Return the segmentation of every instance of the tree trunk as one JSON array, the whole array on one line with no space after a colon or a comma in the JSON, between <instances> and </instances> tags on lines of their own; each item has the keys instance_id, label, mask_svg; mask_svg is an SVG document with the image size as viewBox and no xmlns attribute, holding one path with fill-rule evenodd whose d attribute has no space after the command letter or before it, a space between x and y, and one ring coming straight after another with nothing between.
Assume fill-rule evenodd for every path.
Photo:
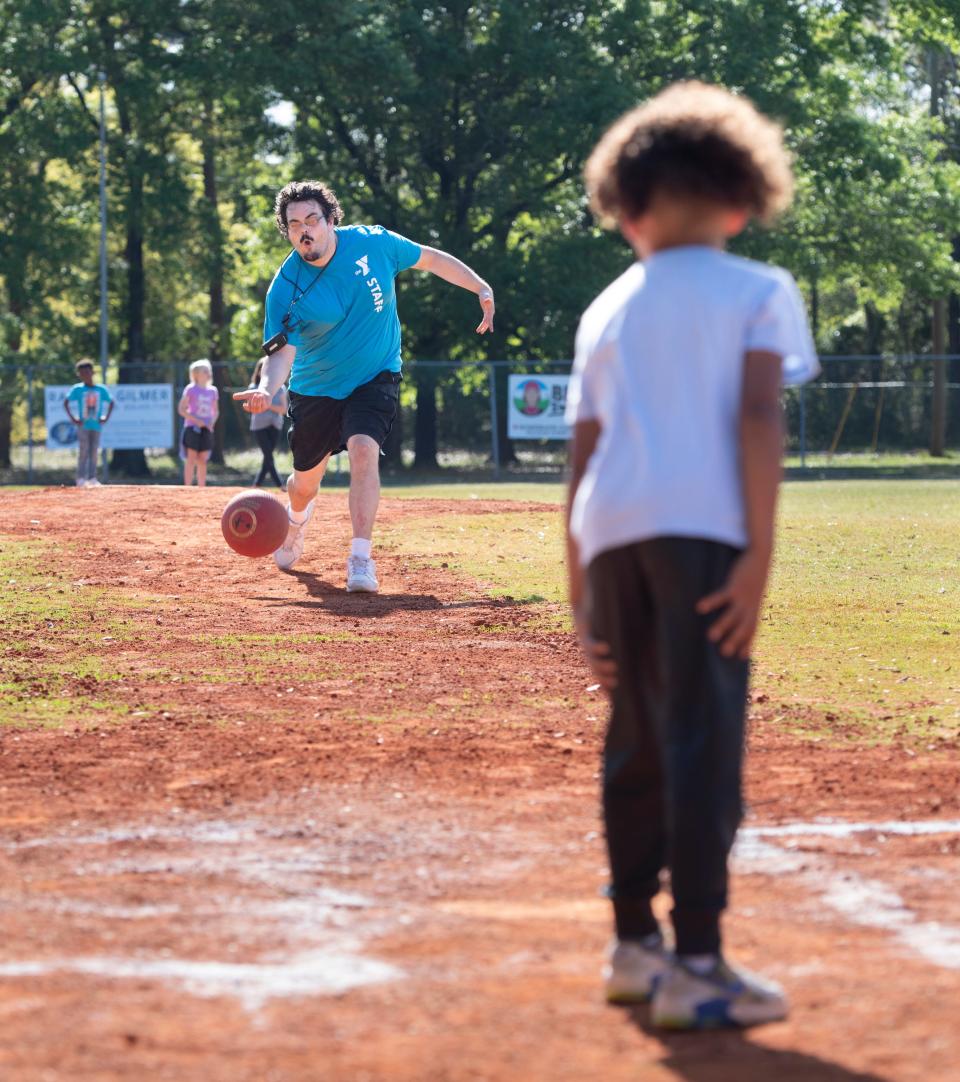
<instances>
[{"instance_id":1,"label":"tree trunk","mask_svg":"<svg viewBox=\"0 0 960 1082\"><path fill-rule=\"evenodd\" d=\"M12 412L12 403L4 400L0 404L0 468L8 468L12 465L11 458Z\"/></svg>"},{"instance_id":2,"label":"tree trunk","mask_svg":"<svg viewBox=\"0 0 960 1082\"><path fill-rule=\"evenodd\" d=\"M143 172L139 154L133 149L129 149L126 158L127 201L125 257L127 271L126 328L126 344L119 367L118 378L120 383L135 383L144 381L145 343L145 295L146 291L144 259L143 210ZM114 450L111 461L112 468L131 477L150 477L150 471L142 448ZM120 113L123 127L126 114L125 110Z\"/></svg>"},{"instance_id":3,"label":"tree trunk","mask_svg":"<svg viewBox=\"0 0 960 1082\"><path fill-rule=\"evenodd\" d=\"M509 377L512 370L508 365L496 368L497 403L498 443L501 467L510 464L515 464L517 460L515 443L508 435L509 409Z\"/></svg>"},{"instance_id":4,"label":"tree trunk","mask_svg":"<svg viewBox=\"0 0 960 1082\"><path fill-rule=\"evenodd\" d=\"M0 381L0 467L7 468L11 467L12 424L13 404L19 387L19 373L16 368L2 368L2 381ZM10 353L14 355L19 353L22 337L21 320L27 304L26 283L26 262L18 260L12 269L7 281L8 303L8 311L13 318L11 336L9 341Z\"/></svg>"},{"instance_id":5,"label":"tree trunk","mask_svg":"<svg viewBox=\"0 0 960 1082\"><path fill-rule=\"evenodd\" d=\"M947 364L948 383L960 383L960 294L952 293L948 300L947 325L947 351L952 358ZM954 394L951 398L948 411L948 427L955 435L960 429L960 395ZM953 246L953 259L960 264L960 235L954 237Z\"/></svg>"},{"instance_id":6,"label":"tree trunk","mask_svg":"<svg viewBox=\"0 0 960 1082\"><path fill-rule=\"evenodd\" d=\"M811 327L814 343L818 345L819 341L820 321L820 299L818 275L814 271L810 278L810 307Z\"/></svg>"},{"instance_id":7,"label":"tree trunk","mask_svg":"<svg viewBox=\"0 0 960 1082\"><path fill-rule=\"evenodd\" d=\"M947 352L954 357L960 356L960 293L951 293L948 299L947 326ZM960 234L953 239L953 260L960 264Z\"/></svg>"},{"instance_id":8,"label":"tree trunk","mask_svg":"<svg viewBox=\"0 0 960 1082\"><path fill-rule=\"evenodd\" d=\"M933 362L933 390L931 415L930 454L939 458L945 454L946 439L947 391L947 366L943 356L946 351L946 322L947 306L944 298L933 300L932 313L932 352L936 358ZM938 117L941 111L942 71L940 51L935 47L929 47L928 52L928 76L930 88L930 116Z\"/></svg>"},{"instance_id":9,"label":"tree trunk","mask_svg":"<svg viewBox=\"0 0 960 1082\"><path fill-rule=\"evenodd\" d=\"M872 303L866 303L865 308L865 328L866 332L864 354L876 359L867 362L868 379L873 382L878 382L882 380L883 368L883 362L879 357L881 350L885 327L885 322L883 317Z\"/></svg>"},{"instance_id":10,"label":"tree trunk","mask_svg":"<svg viewBox=\"0 0 960 1082\"><path fill-rule=\"evenodd\" d=\"M930 454L939 458L945 454L946 444L947 388L947 363L943 356L946 351L946 302L942 298L933 302L933 353L936 358L933 362L933 390L931 418Z\"/></svg>"},{"instance_id":11,"label":"tree trunk","mask_svg":"<svg viewBox=\"0 0 960 1082\"><path fill-rule=\"evenodd\" d=\"M229 351L226 341L226 319L225 315L223 234L219 211L214 122L214 105L209 97L204 100L202 137L203 171L205 237L208 248L209 334L208 357L213 367L215 385L220 393L221 406L230 400L226 393L233 382L225 364ZM224 464L225 430L233 415L222 408L221 413L214 430L214 443L211 459L214 463Z\"/></svg>"},{"instance_id":12,"label":"tree trunk","mask_svg":"<svg viewBox=\"0 0 960 1082\"><path fill-rule=\"evenodd\" d=\"M437 368L424 365L417 370L416 383L416 410L414 430L414 470L434 470L438 468L437 453Z\"/></svg>"}]
</instances>

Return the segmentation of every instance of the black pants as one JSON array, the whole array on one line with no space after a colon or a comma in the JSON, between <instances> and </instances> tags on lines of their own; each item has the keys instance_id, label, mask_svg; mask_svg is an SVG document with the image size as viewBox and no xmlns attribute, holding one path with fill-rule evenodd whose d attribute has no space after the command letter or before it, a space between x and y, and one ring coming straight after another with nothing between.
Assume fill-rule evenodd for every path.
<instances>
[{"instance_id":1,"label":"black pants","mask_svg":"<svg viewBox=\"0 0 960 1082\"><path fill-rule=\"evenodd\" d=\"M693 608L699 599L725 582L738 550L716 542L685 538L657 538L602 553L588 567L592 627L596 637L609 643L619 668L604 753L603 804L612 880L610 889L619 939L641 938L658 928L649 903L658 892L661 870L669 868L674 905L672 915L679 954L711 953L720 950L720 915L727 902L727 859L742 815L741 773L749 663L723 658L705 634L714 616L700 617Z\"/></svg>"},{"instance_id":2,"label":"black pants","mask_svg":"<svg viewBox=\"0 0 960 1082\"><path fill-rule=\"evenodd\" d=\"M255 430L254 434L262 453L262 463L254 481L255 486L261 485L269 475L278 486L282 488L282 482L277 470L273 457L279 435L279 431L275 426L271 426Z\"/></svg>"}]
</instances>

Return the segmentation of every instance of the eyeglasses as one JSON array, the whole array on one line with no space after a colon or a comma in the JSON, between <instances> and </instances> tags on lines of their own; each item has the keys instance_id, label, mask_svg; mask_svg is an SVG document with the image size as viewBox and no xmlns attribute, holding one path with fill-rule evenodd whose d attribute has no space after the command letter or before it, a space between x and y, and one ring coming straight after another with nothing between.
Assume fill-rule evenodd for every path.
<instances>
[{"instance_id":1,"label":"eyeglasses","mask_svg":"<svg viewBox=\"0 0 960 1082\"><path fill-rule=\"evenodd\" d=\"M288 221L288 233L299 233L305 228L312 228L318 225L321 220L321 216L315 213L309 215L301 222L298 220Z\"/></svg>"}]
</instances>

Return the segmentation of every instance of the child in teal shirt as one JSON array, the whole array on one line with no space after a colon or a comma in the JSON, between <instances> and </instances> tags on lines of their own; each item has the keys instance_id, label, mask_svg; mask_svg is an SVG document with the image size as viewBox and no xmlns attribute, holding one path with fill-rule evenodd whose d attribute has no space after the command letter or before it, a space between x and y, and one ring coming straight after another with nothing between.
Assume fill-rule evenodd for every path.
<instances>
[{"instance_id":1,"label":"child in teal shirt","mask_svg":"<svg viewBox=\"0 0 960 1082\"><path fill-rule=\"evenodd\" d=\"M93 376L94 368L91 360L82 360L74 367L80 381L72 387L64 402L64 408L71 421L78 428L78 456L76 481L77 487L100 486L96 476L97 456L102 425L108 421L113 411L114 402L106 386L94 383ZM72 403L76 409L76 417L70 409Z\"/></svg>"}]
</instances>

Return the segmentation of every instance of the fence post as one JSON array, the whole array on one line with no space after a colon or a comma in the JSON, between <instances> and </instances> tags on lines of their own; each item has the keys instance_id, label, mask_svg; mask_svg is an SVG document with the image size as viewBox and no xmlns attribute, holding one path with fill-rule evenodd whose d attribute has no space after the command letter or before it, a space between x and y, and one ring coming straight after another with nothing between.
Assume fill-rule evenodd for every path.
<instances>
[{"instance_id":1,"label":"fence post","mask_svg":"<svg viewBox=\"0 0 960 1082\"><path fill-rule=\"evenodd\" d=\"M806 420L805 397L805 388L802 383L799 390L800 400L800 461L801 469L806 469Z\"/></svg>"},{"instance_id":2,"label":"fence post","mask_svg":"<svg viewBox=\"0 0 960 1082\"><path fill-rule=\"evenodd\" d=\"M33 368L32 363L28 363L27 368L27 418L28 440L28 465L27 476L28 484L33 484Z\"/></svg>"},{"instance_id":3,"label":"fence post","mask_svg":"<svg viewBox=\"0 0 960 1082\"><path fill-rule=\"evenodd\" d=\"M499 443L498 418L497 390L496 369L494 363L489 363L488 368L489 388L491 423L491 448L494 467L494 479L499 481L501 474L500 450Z\"/></svg>"}]
</instances>

